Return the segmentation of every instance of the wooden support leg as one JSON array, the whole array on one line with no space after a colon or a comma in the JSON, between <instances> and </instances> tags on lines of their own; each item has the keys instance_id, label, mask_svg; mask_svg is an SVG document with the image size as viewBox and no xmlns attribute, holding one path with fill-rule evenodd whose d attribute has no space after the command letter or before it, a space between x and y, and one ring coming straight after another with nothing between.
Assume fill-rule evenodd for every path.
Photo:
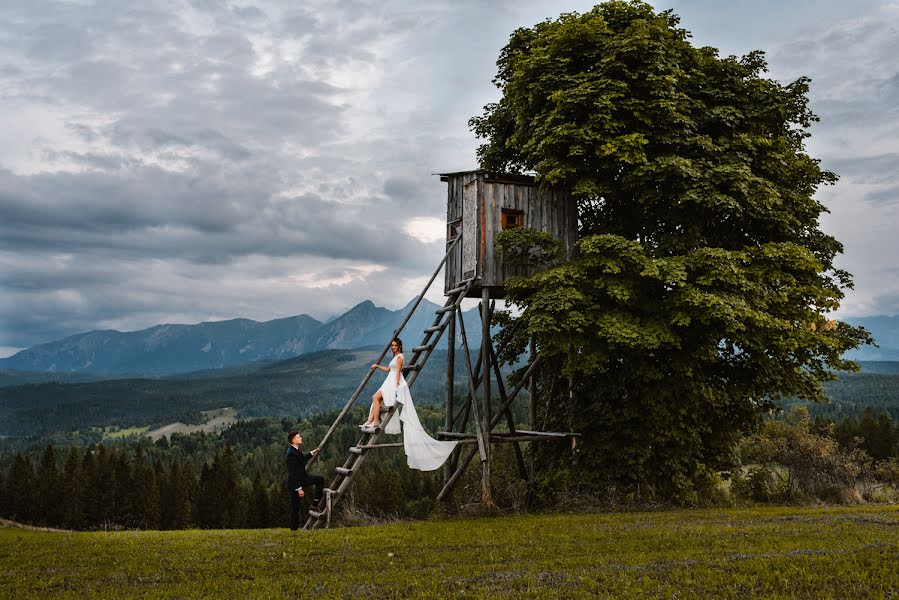
<instances>
[{"instance_id":1,"label":"wooden support leg","mask_svg":"<svg viewBox=\"0 0 899 600\"><path fill-rule=\"evenodd\" d=\"M456 311L454 310L448 316L449 321L447 331L448 336L447 353L447 371L446 394L445 419L445 425L446 431L452 431L454 423L454 383L455 361L455 333ZM452 460L447 460L443 467L443 474L444 486L448 483L452 474Z\"/></svg>"},{"instance_id":2,"label":"wooden support leg","mask_svg":"<svg viewBox=\"0 0 899 600\"><path fill-rule=\"evenodd\" d=\"M491 361L497 381L498 392L505 406L507 398L504 382L500 371L496 353L491 340L490 347ZM521 448L518 442L513 442L513 448L515 453L521 479L528 481L529 478ZM515 429L514 418L510 407L508 407L502 412L505 416L510 433L515 433Z\"/></svg>"},{"instance_id":3,"label":"wooden support leg","mask_svg":"<svg viewBox=\"0 0 899 600\"><path fill-rule=\"evenodd\" d=\"M482 286L481 316L482 324L482 347L481 352L484 364L482 388L484 413L482 417L482 421L479 425L482 429L487 454L482 463L483 468L482 475L483 502L486 507L491 508L495 506L492 497L491 462L492 448L490 444L490 430L489 423L492 417L491 396L491 357L490 350L491 342L490 325L492 309L490 302L490 291L488 286Z\"/></svg>"},{"instance_id":4,"label":"wooden support leg","mask_svg":"<svg viewBox=\"0 0 899 600\"><path fill-rule=\"evenodd\" d=\"M528 491L526 495L526 506L529 508L533 506L536 500L535 473L535 468L537 447L537 443L531 442L529 445L529 480ZM529 396L528 400L529 416L529 429L533 431L537 430L536 423L537 420L536 415L537 389L536 376L532 375L529 379ZM534 336L531 336L529 342L529 361L533 361L536 356L536 341Z\"/></svg>"},{"instance_id":5,"label":"wooden support leg","mask_svg":"<svg viewBox=\"0 0 899 600\"><path fill-rule=\"evenodd\" d=\"M461 332L461 337L469 384L469 403L475 415L476 422L480 422L478 411L476 386L472 369L469 350L464 322L460 315L459 321ZM481 454L483 463L487 454L484 445L483 433L480 427L476 427L475 430L478 441L478 450Z\"/></svg>"},{"instance_id":6,"label":"wooden support leg","mask_svg":"<svg viewBox=\"0 0 899 600\"><path fill-rule=\"evenodd\" d=\"M459 432L464 432L467 427L470 414L472 396L470 395L465 398L462 406L453 421L455 430ZM476 360L474 371L475 389L479 388L482 382L482 364L483 352L479 350ZM449 460L451 472L455 472L458 462L459 450L453 452ZM461 323L462 318L460 310L459 319ZM492 316L492 307L490 315Z\"/></svg>"},{"instance_id":7,"label":"wooden support leg","mask_svg":"<svg viewBox=\"0 0 899 600\"><path fill-rule=\"evenodd\" d=\"M474 377L471 366L470 354L464 320L460 316L459 322L461 331L463 351L468 372L471 409L474 415L476 425L475 430L478 441L478 451L481 456L482 467L486 464L489 459L489 452L485 443L482 425L484 423L480 417L478 404L476 387ZM488 506L493 506L492 496L488 485L484 491L484 503ZM481 483L489 483L489 479L484 479ZM465 461L466 467L469 461Z\"/></svg>"}]
</instances>

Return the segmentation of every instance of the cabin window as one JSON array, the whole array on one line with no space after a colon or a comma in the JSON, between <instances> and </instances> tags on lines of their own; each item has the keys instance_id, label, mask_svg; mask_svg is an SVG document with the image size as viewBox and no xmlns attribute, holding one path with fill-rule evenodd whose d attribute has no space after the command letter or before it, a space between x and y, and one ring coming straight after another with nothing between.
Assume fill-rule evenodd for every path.
<instances>
[{"instance_id":1,"label":"cabin window","mask_svg":"<svg viewBox=\"0 0 899 600\"><path fill-rule=\"evenodd\" d=\"M452 221L447 224L447 240L454 240L456 236L460 234L461 230L462 219L459 218Z\"/></svg>"},{"instance_id":2,"label":"cabin window","mask_svg":"<svg viewBox=\"0 0 899 600\"><path fill-rule=\"evenodd\" d=\"M524 226L524 212L519 210L509 209L502 209L502 230L510 229Z\"/></svg>"}]
</instances>

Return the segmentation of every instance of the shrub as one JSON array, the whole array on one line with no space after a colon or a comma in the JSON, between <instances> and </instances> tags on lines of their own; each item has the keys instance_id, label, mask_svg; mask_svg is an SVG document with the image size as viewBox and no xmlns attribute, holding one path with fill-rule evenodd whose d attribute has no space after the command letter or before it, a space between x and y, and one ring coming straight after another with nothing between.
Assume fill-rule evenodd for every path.
<instances>
[{"instance_id":1,"label":"shrub","mask_svg":"<svg viewBox=\"0 0 899 600\"><path fill-rule=\"evenodd\" d=\"M773 485L770 499L788 501L803 498L813 498L831 501L845 501L870 495L870 483L872 471L871 457L855 443L849 448L841 447L833 436L833 426L826 427L823 433L815 432L811 426L808 410L804 407L795 407L785 420L768 420L759 433L746 439L744 443L744 455L751 462L763 465L771 476ZM764 496L763 474L757 474L755 483L760 487L754 491ZM854 490L855 486L861 486L861 491ZM750 485L749 494L754 493ZM739 483L738 490L744 490Z\"/></svg>"}]
</instances>

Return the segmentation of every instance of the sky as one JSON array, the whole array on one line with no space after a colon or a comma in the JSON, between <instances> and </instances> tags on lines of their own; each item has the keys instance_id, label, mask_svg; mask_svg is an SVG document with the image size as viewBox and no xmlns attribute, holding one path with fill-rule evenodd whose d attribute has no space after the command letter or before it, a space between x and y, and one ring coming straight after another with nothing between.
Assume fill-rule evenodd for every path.
<instances>
[{"instance_id":1,"label":"sky","mask_svg":"<svg viewBox=\"0 0 899 600\"><path fill-rule=\"evenodd\" d=\"M188 323L244 317L261 321L304 313L326 320L367 299L396 310L418 293L443 256L446 190L434 173L474 169L477 143L466 122L500 94L492 83L497 55L514 29L568 12L590 10L593 2L514 1L246 1L3 0L0 4L0 355L92 329L136 330L162 323ZM765 50L772 77L786 83L803 74L812 78L811 106L822 119L813 128L808 151L842 179L817 194L829 210L821 225L845 245L837 265L853 273L855 282L838 317L899 314L899 32L899 3L876 1L671 0L650 2L658 9L674 9L697 46L713 45L726 55Z\"/></svg>"}]
</instances>

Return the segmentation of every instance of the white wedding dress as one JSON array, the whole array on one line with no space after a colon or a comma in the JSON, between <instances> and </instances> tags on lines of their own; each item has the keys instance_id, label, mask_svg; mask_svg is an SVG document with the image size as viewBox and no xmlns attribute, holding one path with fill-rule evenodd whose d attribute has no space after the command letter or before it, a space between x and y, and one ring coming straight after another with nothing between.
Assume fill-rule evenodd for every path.
<instances>
[{"instance_id":1,"label":"white wedding dress","mask_svg":"<svg viewBox=\"0 0 899 600\"><path fill-rule=\"evenodd\" d=\"M388 376L380 388L385 406L390 407L399 403L397 410L399 414L394 416L386 426L385 434L398 434L402 432L404 437L404 449L407 456L407 463L410 468L425 471L436 470L444 463L458 443L457 441L441 441L433 439L424 430L417 415L405 377L400 373L400 385L396 385L397 378L398 360L403 354L396 354L390 363Z\"/></svg>"}]
</instances>

